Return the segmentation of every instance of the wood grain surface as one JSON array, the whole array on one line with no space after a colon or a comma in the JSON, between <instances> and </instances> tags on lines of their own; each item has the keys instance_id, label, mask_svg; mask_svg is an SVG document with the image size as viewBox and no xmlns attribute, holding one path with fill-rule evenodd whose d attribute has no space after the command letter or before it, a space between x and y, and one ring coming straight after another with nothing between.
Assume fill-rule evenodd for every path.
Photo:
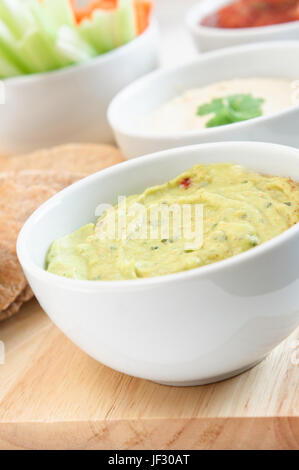
<instances>
[{"instance_id":1,"label":"wood grain surface","mask_svg":"<svg viewBox=\"0 0 299 470\"><path fill-rule=\"evenodd\" d=\"M120 374L91 359L74 345L54 326L34 300L23 307L20 314L0 325L0 339L5 345L5 363L0 366L0 449L299 449L299 329L257 367L238 377L218 384L194 388L170 388Z\"/></svg>"}]
</instances>

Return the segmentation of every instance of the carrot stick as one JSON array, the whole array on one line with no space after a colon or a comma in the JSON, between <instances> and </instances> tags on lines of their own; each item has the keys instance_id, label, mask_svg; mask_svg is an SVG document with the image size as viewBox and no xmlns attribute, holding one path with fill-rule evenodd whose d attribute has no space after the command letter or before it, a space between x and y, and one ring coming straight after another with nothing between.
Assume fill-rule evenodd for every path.
<instances>
[{"instance_id":1,"label":"carrot stick","mask_svg":"<svg viewBox=\"0 0 299 470\"><path fill-rule=\"evenodd\" d=\"M146 30L149 25L152 11L153 7L153 2L148 0L135 0L135 7L137 22L137 35L141 34Z\"/></svg>"},{"instance_id":2,"label":"carrot stick","mask_svg":"<svg viewBox=\"0 0 299 470\"><path fill-rule=\"evenodd\" d=\"M91 0L88 5L84 8L76 8L75 3L76 0L71 0L73 7L77 23L79 24L85 19L90 19L92 16L94 11L98 9L107 10L112 10L118 7L118 0ZM136 18L137 30L138 35L143 33L150 23L150 19L153 7L153 2L150 0L134 0L134 5L136 14Z\"/></svg>"},{"instance_id":3,"label":"carrot stick","mask_svg":"<svg viewBox=\"0 0 299 470\"><path fill-rule=\"evenodd\" d=\"M79 23L84 19L89 18L91 18L94 11L98 9L105 10L112 10L116 8L117 8L118 0L93 0L89 2L85 8L76 8L75 4L75 0L72 0L74 12L78 24Z\"/></svg>"}]
</instances>

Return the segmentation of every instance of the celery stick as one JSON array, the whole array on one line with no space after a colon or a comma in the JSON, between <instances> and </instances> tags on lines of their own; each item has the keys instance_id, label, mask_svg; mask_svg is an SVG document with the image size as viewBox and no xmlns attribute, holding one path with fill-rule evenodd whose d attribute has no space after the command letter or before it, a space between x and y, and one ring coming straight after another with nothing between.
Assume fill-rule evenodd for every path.
<instances>
[{"instance_id":1,"label":"celery stick","mask_svg":"<svg viewBox=\"0 0 299 470\"><path fill-rule=\"evenodd\" d=\"M113 22L114 16L111 12L100 10L95 11L91 20L84 20L78 28L78 30L82 37L88 42L96 49L99 54L104 53L113 49L117 46L114 41L113 30Z\"/></svg>"},{"instance_id":2,"label":"celery stick","mask_svg":"<svg viewBox=\"0 0 299 470\"><path fill-rule=\"evenodd\" d=\"M27 34L19 44L18 47L19 53L25 58L28 65L31 73L45 72L59 68L60 64L55 54L54 47L54 42L52 46L41 32L37 30L33 30Z\"/></svg>"},{"instance_id":3,"label":"celery stick","mask_svg":"<svg viewBox=\"0 0 299 470\"><path fill-rule=\"evenodd\" d=\"M56 43L57 50L66 58L73 62L80 62L85 61L89 59L98 55L96 50L92 46L82 39L75 29L71 28L67 26L62 26L59 30Z\"/></svg>"},{"instance_id":4,"label":"celery stick","mask_svg":"<svg viewBox=\"0 0 299 470\"><path fill-rule=\"evenodd\" d=\"M66 65L59 56L55 57L54 47L55 31L55 25L48 19L44 9L40 3L36 0L0 0L0 13L11 33L9 52L14 58L18 66L23 68L26 73L40 72L51 69ZM38 54L42 54L39 59Z\"/></svg>"},{"instance_id":5,"label":"celery stick","mask_svg":"<svg viewBox=\"0 0 299 470\"><path fill-rule=\"evenodd\" d=\"M75 27L76 23L72 7L71 8L70 0L43 0L43 4L47 14L54 22L57 28L62 27L60 26L66 25L71 27Z\"/></svg>"},{"instance_id":6,"label":"celery stick","mask_svg":"<svg viewBox=\"0 0 299 470\"><path fill-rule=\"evenodd\" d=\"M23 35L30 24L30 20L26 9L22 0L0 0L0 17L12 34L16 39L20 39Z\"/></svg>"},{"instance_id":7,"label":"celery stick","mask_svg":"<svg viewBox=\"0 0 299 470\"><path fill-rule=\"evenodd\" d=\"M4 51L0 51L0 77L1 79L6 78L15 77L13 76L23 75L24 73L19 67L12 63L9 59L3 52Z\"/></svg>"},{"instance_id":8,"label":"celery stick","mask_svg":"<svg viewBox=\"0 0 299 470\"><path fill-rule=\"evenodd\" d=\"M108 11L99 9L94 12L91 19L86 19L77 27L70 0L45 0L41 3L37 0L0 0L0 77L7 77L22 74L43 72L57 69L77 62L81 62L111 50L128 42L135 38L137 34L135 20L134 8L132 0L119 0L118 8Z\"/></svg>"},{"instance_id":9,"label":"celery stick","mask_svg":"<svg viewBox=\"0 0 299 470\"><path fill-rule=\"evenodd\" d=\"M135 14L132 0L119 0L119 4L116 17L115 16L116 26L116 32L117 30L119 44L122 45L134 39L137 35L137 30L135 18Z\"/></svg>"},{"instance_id":10,"label":"celery stick","mask_svg":"<svg viewBox=\"0 0 299 470\"><path fill-rule=\"evenodd\" d=\"M137 33L133 4L131 0L119 0L119 7L116 9L111 11L97 10L94 12L91 20L87 19L82 22L78 29L82 37L94 47L100 53L105 53L130 41L136 37Z\"/></svg>"},{"instance_id":11,"label":"celery stick","mask_svg":"<svg viewBox=\"0 0 299 470\"><path fill-rule=\"evenodd\" d=\"M57 64L56 68L58 68L70 65L71 62L60 54L56 49L55 43L58 30L52 18L47 15L46 10L37 0L25 0L28 9L32 16L32 20L34 24L34 29L38 30L43 39L44 46L48 48L50 59ZM50 70L53 68L50 66Z\"/></svg>"},{"instance_id":12,"label":"celery stick","mask_svg":"<svg viewBox=\"0 0 299 470\"><path fill-rule=\"evenodd\" d=\"M17 44L18 44L16 40L10 31L0 19L0 49L5 55L11 63L13 65L23 71L24 75L25 74L30 72L29 68L17 49Z\"/></svg>"},{"instance_id":13,"label":"celery stick","mask_svg":"<svg viewBox=\"0 0 299 470\"><path fill-rule=\"evenodd\" d=\"M33 23L36 28L45 31L43 32L55 39L58 29L55 24L52 18L47 14L46 10L38 0L24 0L26 3L26 7Z\"/></svg>"}]
</instances>

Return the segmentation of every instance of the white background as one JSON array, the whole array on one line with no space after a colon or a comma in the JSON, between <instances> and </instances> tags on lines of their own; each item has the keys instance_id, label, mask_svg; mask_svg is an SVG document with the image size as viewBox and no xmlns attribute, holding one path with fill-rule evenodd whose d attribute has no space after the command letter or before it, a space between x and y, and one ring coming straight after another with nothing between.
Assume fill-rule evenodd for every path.
<instances>
[{"instance_id":1,"label":"white background","mask_svg":"<svg viewBox=\"0 0 299 470\"><path fill-rule=\"evenodd\" d=\"M198 3L198 0L156 0L156 15L160 24L161 38L161 58L163 66L175 65L191 59L197 54L194 46L186 27L185 20L186 14L189 8L196 3Z\"/></svg>"}]
</instances>

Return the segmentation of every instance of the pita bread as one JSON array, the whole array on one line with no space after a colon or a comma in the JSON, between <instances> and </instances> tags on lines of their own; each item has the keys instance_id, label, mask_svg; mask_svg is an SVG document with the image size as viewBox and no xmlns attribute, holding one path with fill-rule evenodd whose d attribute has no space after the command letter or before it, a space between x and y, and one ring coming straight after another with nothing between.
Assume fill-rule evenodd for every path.
<instances>
[{"instance_id":1,"label":"pita bread","mask_svg":"<svg viewBox=\"0 0 299 470\"><path fill-rule=\"evenodd\" d=\"M89 145L73 144L35 152L29 155L0 158L0 215L0 321L8 318L18 312L23 303L31 299L33 295L16 257L16 240L21 227L30 215L44 202L56 193L67 186L84 177L112 165L119 163L124 160L121 152L114 147L105 145Z\"/></svg>"},{"instance_id":2,"label":"pita bread","mask_svg":"<svg viewBox=\"0 0 299 470\"><path fill-rule=\"evenodd\" d=\"M6 246L0 243L0 311L6 310L17 298L27 285L27 282L24 275L21 267L18 261L16 254Z\"/></svg>"},{"instance_id":3,"label":"pita bread","mask_svg":"<svg viewBox=\"0 0 299 470\"><path fill-rule=\"evenodd\" d=\"M17 172L9 172L0 174L0 221L4 217L8 221L12 220L18 223L23 224L32 213L44 202L60 190L80 179L85 175L79 174L63 173L58 176L54 172L38 171L26 171Z\"/></svg>"},{"instance_id":4,"label":"pita bread","mask_svg":"<svg viewBox=\"0 0 299 470\"><path fill-rule=\"evenodd\" d=\"M38 186L43 185L57 188L58 191L72 184L76 181L88 175L86 174L76 174L68 172L60 172L58 175L56 171L27 170L23 170L21 171L12 171L0 173L0 184L4 181L11 180L15 183L19 185L27 187L29 186L38 185Z\"/></svg>"},{"instance_id":5,"label":"pita bread","mask_svg":"<svg viewBox=\"0 0 299 470\"><path fill-rule=\"evenodd\" d=\"M121 152L115 147L108 145L84 144L69 144L48 149L40 150L28 155L9 157L0 160L0 171L27 170L41 170L61 172L65 171L75 173L91 174L113 165L123 162L124 158Z\"/></svg>"},{"instance_id":6,"label":"pita bread","mask_svg":"<svg viewBox=\"0 0 299 470\"><path fill-rule=\"evenodd\" d=\"M24 303L30 300L34 297L34 295L29 285L27 285L23 291L21 293L16 299L7 309L0 312L0 321L6 320L7 319L16 314Z\"/></svg>"},{"instance_id":7,"label":"pita bread","mask_svg":"<svg viewBox=\"0 0 299 470\"><path fill-rule=\"evenodd\" d=\"M0 215L0 242L4 245L8 247L11 251L15 252L16 246L16 241L18 234L22 227L22 223L20 223L12 219L8 220L4 214Z\"/></svg>"},{"instance_id":8,"label":"pita bread","mask_svg":"<svg viewBox=\"0 0 299 470\"><path fill-rule=\"evenodd\" d=\"M83 176L64 172L57 177L56 172L36 171L27 170L18 172L8 172L0 174L0 289L0 320L7 318L17 312L23 303L32 297L32 293L28 285L16 255L16 242L18 234L22 226L27 219L42 203L62 189Z\"/></svg>"}]
</instances>

